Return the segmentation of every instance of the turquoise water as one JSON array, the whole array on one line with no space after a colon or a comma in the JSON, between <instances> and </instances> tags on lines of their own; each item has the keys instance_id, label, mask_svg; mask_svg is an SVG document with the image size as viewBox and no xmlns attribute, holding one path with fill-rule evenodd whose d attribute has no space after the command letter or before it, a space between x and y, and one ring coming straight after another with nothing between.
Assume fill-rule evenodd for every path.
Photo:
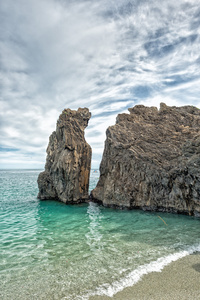
<instances>
[{"instance_id":1,"label":"turquoise water","mask_svg":"<svg viewBox=\"0 0 200 300\"><path fill-rule=\"evenodd\" d=\"M54 201L41 201L37 199L37 177L40 171L32 170L19 170L7 171L0 171L0 280L1 284L0 293L0 299L89 299L89 295L102 294L111 296L118 291L137 282L143 274L162 269L162 267L170 262L195 251L200 251L200 220L193 217L159 213L152 213L140 211L116 210L102 207L92 203L73 206ZM100 174L91 171L90 190L94 187Z\"/></svg>"}]
</instances>

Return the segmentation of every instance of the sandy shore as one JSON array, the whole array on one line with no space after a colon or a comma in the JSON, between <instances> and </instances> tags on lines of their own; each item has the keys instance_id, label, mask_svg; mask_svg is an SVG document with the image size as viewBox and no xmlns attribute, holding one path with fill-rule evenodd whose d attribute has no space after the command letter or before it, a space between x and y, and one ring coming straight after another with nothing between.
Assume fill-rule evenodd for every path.
<instances>
[{"instance_id":1,"label":"sandy shore","mask_svg":"<svg viewBox=\"0 0 200 300\"><path fill-rule=\"evenodd\" d=\"M123 291L118 293L111 298L104 296L100 296L90 297L90 300L107 300L111 299L116 300L159 300L196 300L200 300L200 253L195 253L197 254L190 255L170 264L163 269L162 272L154 272L147 275L144 275L140 281L132 287L124 289Z\"/></svg>"}]
</instances>

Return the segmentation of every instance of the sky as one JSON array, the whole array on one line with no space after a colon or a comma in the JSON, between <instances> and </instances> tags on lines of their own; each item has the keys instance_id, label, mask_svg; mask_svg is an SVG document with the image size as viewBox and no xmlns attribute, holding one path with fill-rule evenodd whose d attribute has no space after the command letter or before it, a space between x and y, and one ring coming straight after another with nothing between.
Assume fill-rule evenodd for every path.
<instances>
[{"instance_id":1,"label":"sky","mask_svg":"<svg viewBox=\"0 0 200 300\"><path fill-rule=\"evenodd\" d=\"M44 169L49 136L55 130L58 117L64 108L77 109L81 107L88 107L92 114L89 124L85 132L87 142L91 145L93 153L92 162L92 168L98 168L101 159L108 126L115 124L117 114L127 112L128 108L138 104L159 107L160 101L172 106L192 105L200 107L200 0L129 0L5 0L0 0L0 169L26 168Z\"/></svg>"}]
</instances>

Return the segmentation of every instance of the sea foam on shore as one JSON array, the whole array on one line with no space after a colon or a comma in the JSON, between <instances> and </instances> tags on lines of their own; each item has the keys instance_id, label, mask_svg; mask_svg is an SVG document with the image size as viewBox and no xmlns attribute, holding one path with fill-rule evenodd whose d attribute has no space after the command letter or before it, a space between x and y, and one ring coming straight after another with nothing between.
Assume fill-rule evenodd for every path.
<instances>
[{"instance_id":1,"label":"sea foam on shore","mask_svg":"<svg viewBox=\"0 0 200 300\"><path fill-rule=\"evenodd\" d=\"M142 279L143 276L153 272L161 272L163 269L165 267L171 263L176 261L184 257L192 254L196 252L200 252L200 245L195 245L190 247L186 250L182 251L159 258L157 260L141 266L134 270L124 278L114 282L112 285L106 285L108 284L103 285L97 289L96 293L92 295L87 295L85 299L89 299L89 296L95 296L95 295L112 297L119 292L120 292L126 288L132 286Z\"/></svg>"}]
</instances>

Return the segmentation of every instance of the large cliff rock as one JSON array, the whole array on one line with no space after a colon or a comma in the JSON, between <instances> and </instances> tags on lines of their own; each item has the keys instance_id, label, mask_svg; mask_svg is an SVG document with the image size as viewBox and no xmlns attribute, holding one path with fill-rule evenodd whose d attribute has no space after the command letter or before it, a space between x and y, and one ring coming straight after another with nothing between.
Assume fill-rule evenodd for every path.
<instances>
[{"instance_id":1,"label":"large cliff rock","mask_svg":"<svg viewBox=\"0 0 200 300\"><path fill-rule=\"evenodd\" d=\"M115 125L108 128L104 152L100 168L100 178L96 188L91 193L92 198L101 202L107 206L115 206L133 208L141 208L145 210L166 211L184 213L192 215L200 216L200 110L192 106L176 107L169 107L162 103L159 110L155 107L146 107L142 105L138 105L133 108L129 109L130 114L119 114Z\"/></svg>"},{"instance_id":2,"label":"large cliff rock","mask_svg":"<svg viewBox=\"0 0 200 300\"><path fill-rule=\"evenodd\" d=\"M88 197L89 177L91 164L91 148L84 139L84 129L87 127L91 114L87 108L79 108L77 112L69 109L65 109L60 116L57 122L57 128L51 135L49 139L49 144L47 148L47 156L46 160L45 171L39 174L38 181L39 192L38 197L40 199L57 199L66 203L78 203L86 200Z\"/></svg>"}]
</instances>

